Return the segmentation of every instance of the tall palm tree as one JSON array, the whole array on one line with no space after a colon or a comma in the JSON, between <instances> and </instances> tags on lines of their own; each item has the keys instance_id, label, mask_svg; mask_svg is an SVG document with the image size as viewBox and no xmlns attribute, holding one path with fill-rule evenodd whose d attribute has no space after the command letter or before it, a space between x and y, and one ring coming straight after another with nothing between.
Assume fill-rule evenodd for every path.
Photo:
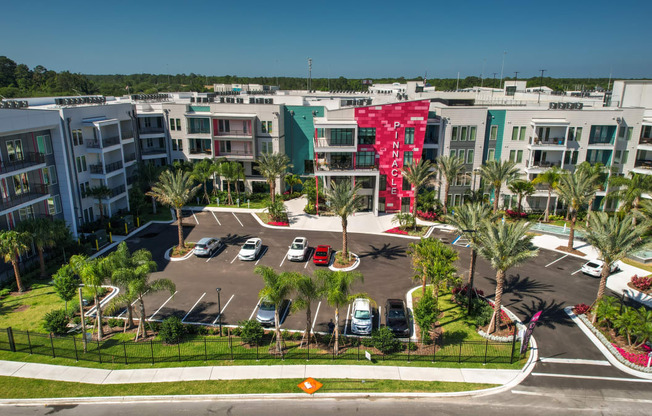
<instances>
[{"instance_id":1,"label":"tall palm tree","mask_svg":"<svg viewBox=\"0 0 652 416\"><path fill-rule=\"evenodd\" d=\"M418 194L420 188L429 182L436 172L436 171L430 169L433 167L430 161L421 159L418 163L412 162L403 166L402 171L403 180L407 180L412 185L414 194L413 211L413 215L416 219ZM416 230L416 220L414 226Z\"/></svg>"},{"instance_id":2,"label":"tall palm tree","mask_svg":"<svg viewBox=\"0 0 652 416\"><path fill-rule=\"evenodd\" d=\"M343 245L341 256L342 259L348 259L348 237L347 233L348 217L358 211L362 204L362 197L359 193L361 186L359 183L352 187L350 180L344 180L339 183L332 181L330 189L326 193L326 197L330 204L330 207L336 215L341 218Z\"/></svg>"},{"instance_id":3,"label":"tall palm tree","mask_svg":"<svg viewBox=\"0 0 652 416\"><path fill-rule=\"evenodd\" d=\"M443 200L443 211L446 215L448 211L448 195L451 184L454 180L462 175L465 175L465 164L463 159L457 156L444 156L446 155L438 157L436 167L437 171L440 175L440 179L446 180L445 181Z\"/></svg>"},{"instance_id":4,"label":"tall palm tree","mask_svg":"<svg viewBox=\"0 0 652 416\"><path fill-rule=\"evenodd\" d=\"M102 200L106 199L111 197L112 193L111 189L104 185L93 187L87 191L88 195L93 197L97 199L100 217L101 219L104 218L104 208L102 202Z\"/></svg>"},{"instance_id":5,"label":"tall palm tree","mask_svg":"<svg viewBox=\"0 0 652 416\"><path fill-rule=\"evenodd\" d=\"M562 172L560 168L556 166L554 166L537 176L532 182L534 185L541 184L546 184L548 193L547 199L546 208L544 215L544 222L548 222L550 210L550 204L553 190L555 190L559 183Z\"/></svg>"},{"instance_id":6,"label":"tall palm tree","mask_svg":"<svg viewBox=\"0 0 652 416\"><path fill-rule=\"evenodd\" d=\"M70 260L70 264L74 271L81 279L85 286L90 289L93 295L96 309L96 324L98 328L98 338L100 341L103 337L102 318L102 308L99 299L103 284L111 277L113 269L112 265L112 261L110 257L98 258L91 259L84 255L73 255ZM82 319L85 318L81 309Z\"/></svg>"},{"instance_id":7,"label":"tall palm tree","mask_svg":"<svg viewBox=\"0 0 652 416\"><path fill-rule=\"evenodd\" d=\"M137 341L141 332L143 337L147 337L147 332L145 324L146 316L145 306L143 297L146 293L151 294L161 291L166 290L172 295L176 291L176 286L171 280L163 278L150 281L151 273L157 270L156 262L152 261L152 253L145 249L140 249L129 256L127 267L121 267L117 268L113 271L112 278L125 284L125 294L117 297L113 302L130 304L136 300L139 302L139 324L135 339Z\"/></svg>"},{"instance_id":8,"label":"tall palm tree","mask_svg":"<svg viewBox=\"0 0 652 416\"><path fill-rule=\"evenodd\" d=\"M323 288L324 296L330 306L335 307L335 326L333 335L334 339L334 351L336 355L339 351L339 308L359 297L366 297L366 295L360 293L356 294L352 294L352 287L355 283L364 281L362 274L356 271L346 272L341 271L319 270L315 274Z\"/></svg>"},{"instance_id":9,"label":"tall palm tree","mask_svg":"<svg viewBox=\"0 0 652 416\"><path fill-rule=\"evenodd\" d=\"M608 172L606 168L602 163L598 162L592 165L586 161L577 166L576 170L585 170L588 176L594 177L592 184L596 191L604 191L604 185L608 178ZM596 197L595 193L588 204L586 220L586 226L588 227L590 218L592 211L593 207L593 203Z\"/></svg>"},{"instance_id":10,"label":"tall palm tree","mask_svg":"<svg viewBox=\"0 0 652 416\"><path fill-rule=\"evenodd\" d=\"M422 292L425 296L426 284L429 281L434 287L434 292L436 300L438 303L439 289L442 283L453 280L457 271L453 263L458 259L458 253L437 239L421 238L419 242L410 244L408 254L412 255L413 268L415 272L413 279L422 281Z\"/></svg>"},{"instance_id":11,"label":"tall palm tree","mask_svg":"<svg viewBox=\"0 0 652 416\"><path fill-rule=\"evenodd\" d=\"M595 175L591 176L584 170L580 170L576 172L563 174L560 179L557 189L559 196L566 205L569 212L571 223L568 244L567 246L568 250L572 250L574 241L575 227L579 210L585 205L590 202L595 194L596 190L594 186L595 180Z\"/></svg>"},{"instance_id":12,"label":"tall palm tree","mask_svg":"<svg viewBox=\"0 0 652 416\"><path fill-rule=\"evenodd\" d=\"M152 163L141 162L137 167L138 177L141 184L141 189L145 192L149 191L151 188L157 181L163 168ZM157 206L155 198L151 198L152 202L152 213L155 214L157 213Z\"/></svg>"},{"instance_id":13,"label":"tall palm tree","mask_svg":"<svg viewBox=\"0 0 652 416\"><path fill-rule=\"evenodd\" d=\"M211 202L207 190L207 181L212 177L214 167L211 158L206 158L198 162L193 165L193 170L191 175L192 179L201 183L203 188L204 194L204 198L207 204Z\"/></svg>"},{"instance_id":14,"label":"tall palm tree","mask_svg":"<svg viewBox=\"0 0 652 416\"><path fill-rule=\"evenodd\" d=\"M227 203L233 206L233 202L231 194L231 183L234 182L236 183L236 190L239 192L237 184L237 181L243 176L244 172L243 166L239 163L234 161L228 161L220 164L220 174L227 182Z\"/></svg>"},{"instance_id":15,"label":"tall palm tree","mask_svg":"<svg viewBox=\"0 0 652 416\"><path fill-rule=\"evenodd\" d=\"M510 182L508 186L509 190L518 197L517 212L520 214L522 210L522 199L535 193L535 189L534 185L530 182L525 180L515 180Z\"/></svg>"},{"instance_id":16,"label":"tall palm tree","mask_svg":"<svg viewBox=\"0 0 652 416\"><path fill-rule=\"evenodd\" d=\"M262 153L257 160L257 166L256 168L261 175L265 177L270 187L270 197L273 204L275 202L276 188L276 182L278 178L283 176L289 168L293 166L290 162L288 155L277 153Z\"/></svg>"},{"instance_id":17,"label":"tall palm tree","mask_svg":"<svg viewBox=\"0 0 652 416\"><path fill-rule=\"evenodd\" d=\"M113 270L111 278L111 283L119 286L123 289L123 293L119 296L113 299L110 305L110 309L114 310L126 303L127 307L127 318L125 322L125 329L130 329L134 326L133 319L133 304L137 299L137 295L126 290L130 280L133 278L133 274L118 274L117 270L126 269L132 271L136 266L132 260L132 256L124 240L118 246L115 252L109 255L113 262Z\"/></svg>"},{"instance_id":18,"label":"tall palm tree","mask_svg":"<svg viewBox=\"0 0 652 416\"><path fill-rule=\"evenodd\" d=\"M182 209L197 192L201 186L201 184L194 186L189 172L183 172L181 169L174 172L167 170L161 173L158 181L147 194L163 204L175 209L177 218L179 239L178 246L179 250L184 249L184 241L182 223L183 218L181 214Z\"/></svg>"},{"instance_id":19,"label":"tall palm tree","mask_svg":"<svg viewBox=\"0 0 652 416\"><path fill-rule=\"evenodd\" d=\"M610 193L610 197L617 199L620 203L620 211L627 212L633 211L634 215L632 220L634 225L636 225L636 215L638 215L642 195L646 193L652 193L652 176L630 172L629 177L617 176L610 177L609 184L617 189Z\"/></svg>"},{"instance_id":20,"label":"tall palm tree","mask_svg":"<svg viewBox=\"0 0 652 416\"><path fill-rule=\"evenodd\" d=\"M31 237L29 233L12 230L6 231L0 230L0 253L3 257L5 262L12 264L16 280L18 291L23 293L24 289L18 266L19 264L19 257L30 249L31 241Z\"/></svg>"},{"instance_id":21,"label":"tall palm tree","mask_svg":"<svg viewBox=\"0 0 652 416\"><path fill-rule=\"evenodd\" d=\"M17 227L18 231L26 232L30 235L39 255L40 271L41 277L47 277L44 255L44 250L55 246L60 241L69 236L69 230L63 220L46 218L34 218L19 223Z\"/></svg>"},{"instance_id":22,"label":"tall palm tree","mask_svg":"<svg viewBox=\"0 0 652 416\"><path fill-rule=\"evenodd\" d=\"M306 327L300 346L305 341L307 346L310 342L311 332L312 327L311 306L312 303L320 300L323 298L323 289L317 279L309 276L298 273L294 274L294 286L296 293L292 306L293 311L304 309L306 310Z\"/></svg>"},{"instance_id":23,"label":"tall palm tree","mask_svg":"<svg viewBox=\"0 0 652 416\"><path fill-rule=\"evenodd\" d=\"M494 312L488 328L488 333L492 333L499 327L505 278L507 270L537 255L538 251L532 244L532 236L527 234L530 226L525 222L505 223L501 222L495 223L485 220L474 245L479 254L491 263L492 267L496 272L496 288L494 300Z\"/></svg>"},{"instance_id":24,"label":"tall palm tree","mask_svg":"<svg viewBox=\"0 0 652 416\"><path fill-rule=\"evenodd\" d=\"M294 283L295 279L293 273L287 272L278 273L270 267L266 266L258 266L253 270L256 274L260 275L264 283L264 287L259 293L259 300L269 302L275 305L274 317L276 345L276 350L279 354L283 349L282 338L280 330L280 318L279 311L282 305L294 289Z\"/></svg>"},{"instance_id":25,"label":"tall palm tree","mask_svg":"<svg viewBox=\"0 0 652 416\"><path fill-rule=\"evenodd\" d=\"M226 157L222 157L214 158L212 162L213 180L213 196L217 193L218 188L221 189L221 183L220 164L227 162Z\"/></svg>"},{"instance_id":26,"label":"tall palm tree","mask_svg":"<svg viewBox=\"0 0 652 416\"><path fill-rule=\"evenodd\" d=\"M469 242L471 246L471 257L469 269L469 274L467 286L468 302L468 312L471 313L471 303L474 281L474 276L476 267L478 239L478 234L483 231L483 227L486 225L487 221L493 219L490 205L483 203L477 203L471 204L467 203L457 208L452 216L448 218L450 224L454 226Z\"/></svg>"},{"instance_id":27,"label":"tall palm tree","mask_svg":"<svg viewBox=\"0 0 652 416\"><path fill-rule=\"evenodd\" d=\"M516 166L516 163L508 160L504 161L499 161L491 160L480 167L480 175L485 181L491 185L494 191L494 195L493 212L494 214L498 211L499 201L502 185L518 178L520 174L519 170Z\"/></svg>"},{"instance_id":28,"label":"tall palm tree","mask_svg":"<svg viewBox=\"0 0 652 416\"><path fill-rule=\"evenodd\" d=\"M294 191L294 186L303 184L299 176L295 174L287 174L284 179L285 183L290 187L290 193L291 195Z\"/></svg>"},{"instance_id":29,"label":"tall palm tree","mask_svg":"<svg viewBox=\"0 0 652 416\"><path fill-rule=\"evenodd\" d=\"M642 237L648 227L642 224L638 226L634 225L634 221L633 214L627 213L622 220L617 216L609 217L605 212L596 212L591 218L586 231L586 241L592 245L599 253L604 263L601 272L601 278L597 295L596 302L600 300L604 295L608 276L609 276L612 264L644 245L646 242Z\"/></svg>"}]
</instances>

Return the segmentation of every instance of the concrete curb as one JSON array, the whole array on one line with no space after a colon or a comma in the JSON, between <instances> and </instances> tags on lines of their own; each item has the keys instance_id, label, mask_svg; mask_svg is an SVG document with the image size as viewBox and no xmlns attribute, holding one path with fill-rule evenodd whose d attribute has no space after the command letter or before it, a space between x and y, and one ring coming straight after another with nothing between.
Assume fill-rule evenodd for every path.
<instances>
[{"instance_id":1,"label":"concrete curb","mask_svg":"<svg viewBox=\"0 0 652 416\"><path fill-rule=\"evenodd\" d=\"M170 256L171 251L175 248L171 247L165 252L164 256L165 260L171 261L174 262L182 261L186 260L192 256L193 252L192 250L182 257L178 257L174 258Z\"/></svg>"},{"instance_id":2,"label":"concrete curb","mask_svg":"<svg viewBox=\"0 0 652 416\"><path fill-rule=\"evenodd\" d=\"M263 212L267 209L263 208L254 209L246 208L232 208L212 207L204 206L206 207L196 206L185 206L184 209L201 212L204 211L223 212L232 213L230 212L241 213L252 213Z\"/></svg>"},{"instance_id":3,"label":"concrete curb","mask_svg":"<svg viewBox=\"0 0 652 416\"><path fill-rule=\"evenodd\" d=\"M351 271L359 267L361 261L358 255L354 253L350 252L348 253L351 255L355 257L356 259L355 263L353 265L346 268L338 268L333 265L335 261L335 257L339 251L336 251L333 257L333 262L328 266L329 270L334 271L342 271L346 272Z\"/></svg>"}]
</instances>

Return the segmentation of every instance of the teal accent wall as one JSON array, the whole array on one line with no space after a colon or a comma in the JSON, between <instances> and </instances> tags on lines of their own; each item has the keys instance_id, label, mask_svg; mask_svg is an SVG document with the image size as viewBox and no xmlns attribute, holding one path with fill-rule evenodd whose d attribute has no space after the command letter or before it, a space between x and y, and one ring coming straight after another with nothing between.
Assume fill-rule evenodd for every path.
<instances>
[{"instance_id":1,"label":"teal accent wall","mask_svg":"<svg viewBox=\"0 0 652 416\"><path fill-rule=\"evenodd\" d=\"M486 160L488 149L488 144L490 135L491 125L498 125L497 137L495 151L495 159L500 161L502 147L504 130L505 128L506 110L488 110L488 119L486 135L485 140L485 152L484 159Z\"/></svg>"},{"instance_id":2,"label":"teal accent wall","mask_svg":"<svg viewBox=\"0 0 652 416\"><path fill-rule=\"evenodd\" d=\"M292 172L301 176L305 174L305 160L314 160L314 130L313 117L324 117L324 106L285 106L284 114L285 134L285 143L286 153L290 158L293 167Z\"/></svg>"},{"instance_id":3,"label":"teal accent wall","mask_svg":"<svg viewBox=\"0 0 652 416\"><path fill-rule=\"evenodd\" d=\"M189 111L196 112L210 112L210 106L196 106L190 105L189 107Z\"/></svg>"}]
</instances>

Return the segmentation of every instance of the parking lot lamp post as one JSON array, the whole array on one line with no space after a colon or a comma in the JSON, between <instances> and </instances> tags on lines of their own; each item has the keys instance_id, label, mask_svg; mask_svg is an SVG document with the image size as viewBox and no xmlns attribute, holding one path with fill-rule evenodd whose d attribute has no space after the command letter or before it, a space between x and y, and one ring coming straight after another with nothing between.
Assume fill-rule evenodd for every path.
<instances>
[{"instance_id":1,"label":"parking lot lamp post","mask_svg":"<svg viewBox=\"0 0 652 416\"><path fill-rule=\"evenodd\" d=\"M216 288L216 289L218 297L218 309L219 329L219 333L221 337L222 335L222 325L221 306L221 298L220 294L221 292L221 288Z\"/></svg>"}]
</instances>

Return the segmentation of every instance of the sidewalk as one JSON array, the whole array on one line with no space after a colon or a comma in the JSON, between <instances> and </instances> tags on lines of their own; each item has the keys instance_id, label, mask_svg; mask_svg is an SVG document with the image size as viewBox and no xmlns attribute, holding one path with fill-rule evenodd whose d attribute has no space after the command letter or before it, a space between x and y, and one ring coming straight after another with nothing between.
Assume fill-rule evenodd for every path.
<instances>
[{"instance_id":1,"label":"sidewalk","mask_svg":"<svg viewBox=\"0 0 652 416\"><path fill-rule=\"evenodd\" d=\"M447 368L379 366L330 365L219 366L185 367L124 370L109 370L90 368L7 361L0 360L0 376L4 376L96 384L119 384L173 382L207 380L277 379L297 378L302 379L309 377L315 378L404 380L458 382L498 384L503 385L522 378L528 373L528 364L522 370Z\"/></svg>"}]
</instances>

